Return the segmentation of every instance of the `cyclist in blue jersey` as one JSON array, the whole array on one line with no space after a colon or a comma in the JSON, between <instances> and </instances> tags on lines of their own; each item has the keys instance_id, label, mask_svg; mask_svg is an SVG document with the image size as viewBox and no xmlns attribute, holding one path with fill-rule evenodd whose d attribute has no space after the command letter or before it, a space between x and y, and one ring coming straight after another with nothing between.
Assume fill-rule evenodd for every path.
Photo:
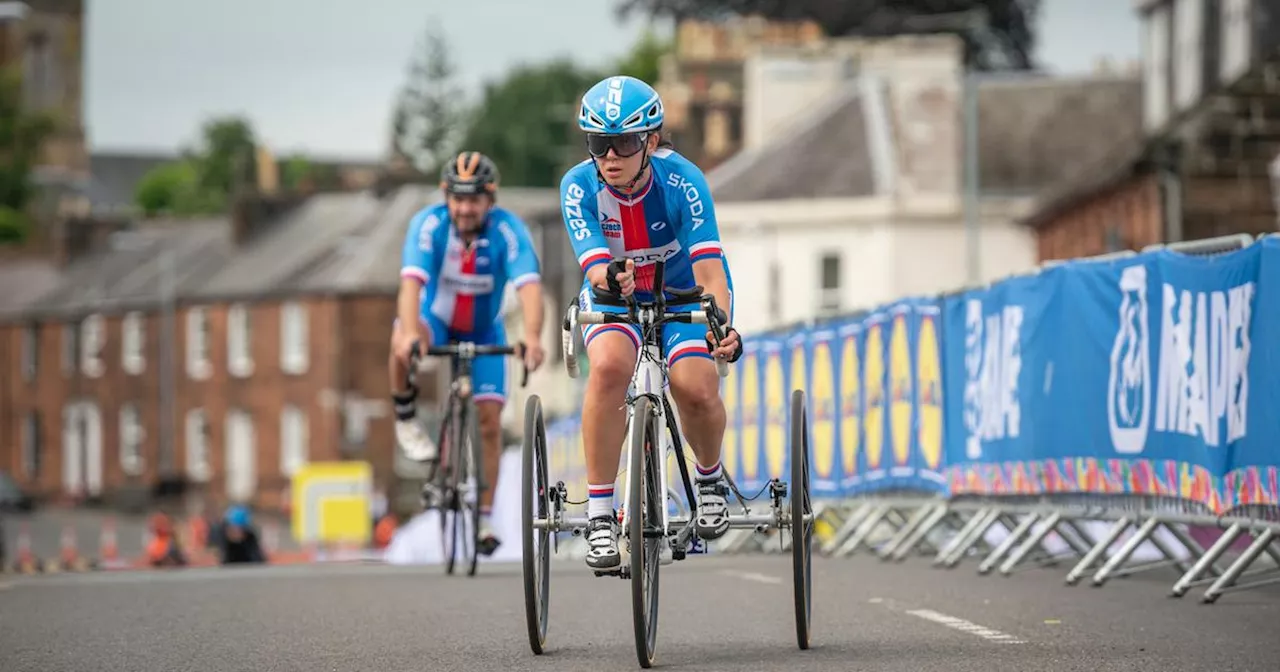
<instances>
[{"instance_id":1,"label":"cyclist in blue jersey","mask_svg":"<svg viewBox=\"0 0 1280 672\"><path fill-rule=\"evenodd\" d=\"M480 345L507 345L501 311L505 289L509 282L518 293L524 326L525 365L533 372L545 358L540 341L543 319L543 307L539 263L527 226L516 214L495 205L500 173L489 158L477 152L462 152L442 169L442 185L446 202L422 209L410 221L403 248L396 319L392 335L389 367L397 439L407 457L420 462L434 462L439 455L436 444L415 418L417 387L406 383L410 351L416 342L438 347L454 340L468 340ZM502 452L500 414L506 400L508 378L505 357L498 355L477 356L473 365L474 400L478 409L487 488L480 497L479 550L488 556L500 543L491 525L490 516Z\"/></svg>"},{"instance_id":2,"label":"cyclist in blue jersey","mask_svg":"<svg viewBox=\"0 0 1280 672\"><path fill-rule=\"evenodd\" d=\"M721 244L709 187L701 170L660 140L664 109L658 93L642 80L618 75L596 83L582 98L578 120L591 157L570 169L561 181L562 214L575 252L586 277L578 302L584 310L625 312L624 308L593 304L592 288L645 300L652 298L655 260L665 260L664 285L676 290L701 285L732 320L732 281ZM584 325L583 336L590 365L582 411L582 427L589 490L586 564L593 569L609 569L621 563L617 543L619 527L613 505L614 488L625 429L624 398L635 364L641 338L637 329L627 324ZM726 418L713 356L735 362L741 355L741 340L727 320L724 341L713 343L705 325L666 323L663 336L671 389L683 430L697 461L697 534L706 539L720 538L729 526L720 457ZM693 304L671 310L699 308Z\"/></svg>"}]
</instances>

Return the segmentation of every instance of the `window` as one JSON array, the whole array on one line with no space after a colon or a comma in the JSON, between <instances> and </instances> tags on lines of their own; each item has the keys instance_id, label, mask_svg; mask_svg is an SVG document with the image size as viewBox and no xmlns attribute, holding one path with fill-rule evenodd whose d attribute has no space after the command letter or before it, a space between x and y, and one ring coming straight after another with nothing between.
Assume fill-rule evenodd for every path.
<instances>
[{"instance_id":1,"label":"window","mask_svg":"<svg viewBox=\"0 0 1280 672\"><path fill-rule=\"evenodd\" d=\"M296 406L286 405L282 411L281 420L280 455L280 468L283 476L292 477L308 460L308 420L306 414Z\"/></svg>"},{"instance_id":2,"label":"window","mask_svg":"<svg viewBox=\"0 0 1280 672\"><path fill-rule=\"evenodd\" d=\"M48 33L41 31L29 35L23 60L24 71L23 76L23 100L29 109L43 109L57 104L61 99L61 95L52 39Z\"/></svg>"},{"instance_id":3,"label":"window","mask_svg":"<svg viewBox=\"0 0 1280 672\"><path fill-rule=\"evenodd\" d=\"M200 380L208 378L212 371L212 367L209 357L209 330L207 312L204 307L193 307L188 310L186 319L187 369L190 378Z\"/></svg>"},{"instance_id":4,"label":"window","mask_svg":"<svg viewBox=\"0 0 1280 672\"><path fill-rule=\"evenodd\" d=\"M840 293L841 267L839 254L834 252L823 253L820 266L820 280L819 313L828 314L839 311L841 306L841 297Z\"/></svg>"},{"instance_id":5,"label":"window","mask_svg":"<svg viewBox=\"0 0 1280 672\"><path fill-rule=\"evenodd\" d=\"M307 313L306 306L296 302L286 302L281 307L281 368L287 373L298 375L305 373L309 364L309 351Z\"/></svg>"},{"instance_id":6,"label":"window","mask_svg":"<svg viewBox=\"0 0 1280 672\"><path fill-rule=\"evenodd\" d=\"M79 332L75 323L69 322L62 324L62 349L61 353L62 361L62 369L64 376L71 376L77 369L77 362L78 340Z\"/></svg>"},{"instance_id":7,"label":"window","mask_svg":"<svg viewBox=\"0 0 1280 672\"><path fill-rule=\"evenodd\" d=\"M205 412L201 409L191 409L186 413L185 430L186 462L187 474L194 482L208 482L212 473L209 457L210 427Z\"/></svg>"},{"instance_id":8,"label":"window","mask_svg":"<svg viewBox=\"0 0 1280 672\"><path fill-rule=\"evenodd\" d=\"M250 314L248 308L243 304L233 304L228 313L228 330L227 335L228 357L228 371L233 375L239 377L247 377L252 375L254 366L250 345L252 341L251 334Z\"/></svg>"},{"instance_id":9,"label":"window","mask_svg":"<svg viewBox=\"0 0 1280 672\"><path fill-rule=\"evenodd\" d=\"M145 335L145 318L141 312L134 311L126 314L121 322L121 361L123 370L130 375L139 375L145 371L145 357L144 353Z\"/></svg>"},{"instance_id":10,"label":"window","mask_svg":"<svg viewBox=\"0 0 1280 672\"><path fill-rule=\"evenodd\" d=\"M100 377L106 368L102 357L105 341L105 324L102 315L95 314L84 318L80 326L80 364L82 372L92 378Z\"/></svg>"},{"instance_id":11,"label":"window","mask_svg":"<svg viewBox=\"0 0 1280 672\"><path fill-rule=\"evenodd\" d=\"M32 324L24 328L22 346L22 368L24 381L29 382L34 381L38 373L39 353L39 324Z\"/></svg>"},{"instance_id":12,"label":"window","mask_svg":"<svg viewBox=\"0 0 1280 672\"><path fill-rule=\"evenodd\" d=\"M254 430L252 418L247 412L240 410L232 410L227 415L225 421L225 472L226 494L229 500L236 502L251 502L256 489L256 452Z\"/></svg>"},{"instance_id":13,"label":"window","mask_svg":"<svg viewBox=\"0 0 1280 672\"><path fill-rule=\"evenodd\" d=\"M24 419L22 438L22 467L23 475L30 481L36 481L40 475L42 460L42 443L41 420L39 410L31 410Z\"/></svg>"},{"instance_id":14,"label":"window","mask_svg":"<svg viewBox=\"0 0 1280 672\"><path fill-rule=\"evenodd\" d=\"M136 404L130 403L121 407L119 425L120 436L119 449L119 455L121 467L124 473L129 476L138 476L142 474L144 466L142 450L142 445L145 438L145 430L141 422L138 408Z\"/></svg>"}]
</instances>

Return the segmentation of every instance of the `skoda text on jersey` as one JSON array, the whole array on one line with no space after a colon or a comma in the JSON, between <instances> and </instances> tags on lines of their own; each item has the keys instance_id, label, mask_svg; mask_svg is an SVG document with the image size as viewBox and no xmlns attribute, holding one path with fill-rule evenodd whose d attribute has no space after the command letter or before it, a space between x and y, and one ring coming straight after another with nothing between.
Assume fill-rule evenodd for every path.
<instances>
[{"instance_id":1,"label":"skoda text on jersey","mask_svg":"<svg viewBox=\"0 0 1280 672\"><path fill-rule=\"evenodd\" d=\"M703 260L718 260L724 270L731 305L725 309L732 312L732 279L719 237L709 186L700 170L681 155L666 147L651 154L652 177L634 196L624 195L602 183L590 158L569 170L561 182L561 211L573 248L584 273L597 265L609 263L613 258L630 258L636 263L635 278L637 299L651 300L656 261L665 261L664 284L671 289L689 289L697 284L692 263ZM664 326L664 339L669 364L687 356L708 357L704 325L670 323ZM596 335L609 331L624 332L638 349L641 335L633 325L587 325L582 334L587 345ZM588 280L584 280L580 301L587 310L613 310L592 305ZM694 310L692 305L670 310Z\"/></svg>"},{"instance_id":2,"label":"skoda text on jersey","mask_svg":"<svg viewBox=\"0 0 1280 672\"><path fill-rule=\"evenodd\" d=\"M701 171L684 157L668 148L662 148L651 155L652 177L643 189L630 198L601 183L590 158L572 168L561 182L561 202L563 215L575 253L584 272L614 258L632 258L636 265L636 286L641 299L650 299L653 286L655 261L666 261L664 284L673 289L688 289L696 284L692 268L693 261L718 258L723 265L730 293L732 281L719 238L709 187Z\"/></svg>"}]
</instances>

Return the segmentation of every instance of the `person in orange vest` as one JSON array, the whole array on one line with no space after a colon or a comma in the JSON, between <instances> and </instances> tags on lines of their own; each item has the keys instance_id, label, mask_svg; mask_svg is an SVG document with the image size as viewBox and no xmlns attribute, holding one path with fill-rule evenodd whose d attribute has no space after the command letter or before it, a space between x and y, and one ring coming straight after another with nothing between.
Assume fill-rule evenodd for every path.
<instances>
[{"instance_id":1,"label":"person in orange vest","mask_svg":"<svg viewBox=\"0 0 1280 672\"><path fill-rule=\"evenodd\" d=\"M387 513L381 517L375 528L374 535L374 547L378 549L384 549L389 545L398 527L398 522L393 514Z\"/></svg>"},{"instance_id":2,"label":"person in orange vest","mask_svg":"<svg viewBox=\"0 0 1280 672\"><path fill-rule=\"evenodd\" d=\"M177 536L174 531L171 519L165 513L156 513L151 517L149 526L153 536L147 547L146 553L148 562L152 567L183 566L187 565L187 560L181 549Z\"/></svg>"}]
</instances>

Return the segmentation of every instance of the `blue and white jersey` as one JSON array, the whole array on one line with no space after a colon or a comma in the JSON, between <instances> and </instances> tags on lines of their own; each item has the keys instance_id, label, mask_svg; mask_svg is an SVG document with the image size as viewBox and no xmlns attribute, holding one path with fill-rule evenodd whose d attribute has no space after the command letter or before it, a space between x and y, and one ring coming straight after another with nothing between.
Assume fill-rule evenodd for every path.
<instances>
[{"instance_id":1,"label":"blue and white jersey","mask_svg":"<svg viewBox=\"0 0 1280 672\"><path fill-rule=\"evenodd\" d=\"M509 281L515 288L540 280L540 268L527 226L517 215L501 207L493 207L488 214L485 226L470 247L464 245L451 224L446 203L442 203L420 210L411 220L403 246L401 276L416 278L424 283L422 297L423 313L434 315L455 333L468 334L484 333L500 317L505 287Z\"/></svg>"},{"instance_id":2,"label":"blue and white jersey","mask_svg":"<svg viewBox=\"0 0 1280 672\"><path fill-rule=\"evenodd\" d=\"M631 257L636 263L637 299L651 301L656 260L666 260L664 284L668 289L689 289L696 284L692 263L703 260L717 260L723 265L730 293L733 285L719 236L714 206L706 179L698 167L670 148L662 148L650 155L651 179L642 190L631 196L624 195L600 180L590 158L568 170L561 183L561 205L563 218L580 265L584 271L615 258Z\"/></svg>"}]
</instances>

